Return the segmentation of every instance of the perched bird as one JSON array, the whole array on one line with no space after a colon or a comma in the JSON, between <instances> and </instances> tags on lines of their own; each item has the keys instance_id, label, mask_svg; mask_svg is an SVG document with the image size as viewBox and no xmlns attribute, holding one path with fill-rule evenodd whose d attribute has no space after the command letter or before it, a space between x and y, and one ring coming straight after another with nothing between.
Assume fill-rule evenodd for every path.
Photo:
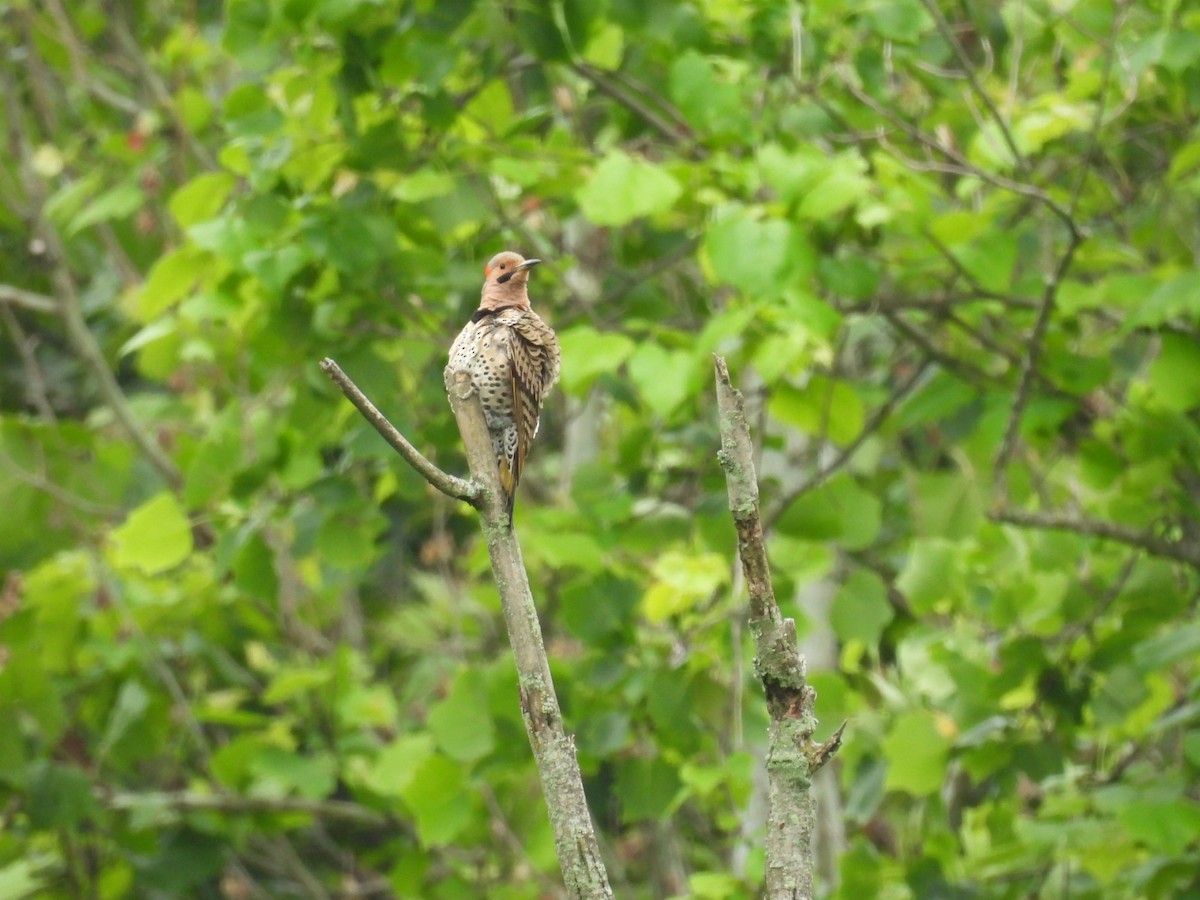
<instances>
[{"instance_id":1,"label":"perched bird","mask_svg":"<svg viewBox=\"0 0 1200 900\"><path fill-rule=\"evenodd\" d=\"M537 434L543 399L560 374L560 347L555 333L531 308L527 291L530 269L541 261L525 258L510 250L496 254L485 266L480 305L453 344L449 356L450 370L468 370L480 398L497 460L510 525L515 495L530 445Z\"/></svg>"}]
</instances>

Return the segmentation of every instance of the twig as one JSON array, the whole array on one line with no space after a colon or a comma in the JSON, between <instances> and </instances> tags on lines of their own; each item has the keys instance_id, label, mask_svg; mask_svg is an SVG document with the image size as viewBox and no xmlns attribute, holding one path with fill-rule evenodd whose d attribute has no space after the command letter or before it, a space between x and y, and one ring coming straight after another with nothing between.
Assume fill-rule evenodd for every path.
<instances>
[{"instance_id":1,"label":"twig","mask_svg":"<svg viewBox=\"0 0 1200 900\"><path fill-rule=\"evenodd\" d=\"M770 529L785 509L800 497L819 487L848 463L863 444L874 435L899 404L917 384L931 365L930 357L925 357L908 378L904 380L872 414L854 440L839 451L832 461L817 471L805 481L783 497L777 506L766 517L766 529Z\"/></svg>"},{"instance_id":2,"label":"twig","mask_svg":"<svg viewBox=\"0 0 1200 900\"><path fill-rule=\"evenodd\" d=\"M601 91L628 109L652 127L671 142L684 148L697 158L704 158L707 154L703 147L693 141L687 130L666 120L640 99L634 96L623 87L615 83L593 67L582 61L572 63L572 68Z\"/></svg>"},{"instance_id":3,"label":"twig","mask_svg":"<svg viewBox=\"0 0 1200 900\"><path fill-rule=\"evenodd\" d=\"M91 373L105 402L133 442L171 487L178 489L183 483L182 474L170 456L136 418L97 340L88 326L81 308L78 288L69 267L65 247L57 231L45 216L43 186L31 163L31 142L25 130L24 115L19 105L15 83L0 66L0 94L4 95L10 144L34 218L33 231L46 245L52 280L57 295L56 306L71 344L80 360Z\"/></svg>"},{"instance_id":4,"label":"twig","mask_svg":"<svg viewBox=\"0 0 1200 900\"><path fill-rule=\"evenodd\" d=\"M87 515L115 519L123 514L123 510L99 504L76 495L51 481L43 475L30 472L24 469L4 451L0 451L0 465L20 481L44 493L67 506Z\"/></svg>"},{"instance_id":5,"label":"twig","mask_svg":"<svg viewBox=\"0 0 1200 900\"><path fill-rule=\"evenodd\" d=\"M1040 188L993 173L973 164L957 151L932 137L880 104L856 86L847 73L842 79L844 86L859 101L917 142L950 160L954 165L929 163L930 167L953 174L975 177L993 186L1036 200L1056 215L1064 224L1072 235L1078 235L1079 228L1069 210ZM875 135L876 140L886 143L881 136Z\"/></svg>"},{"instance_id":6,"label":"twig","mask_svg":"<svg viewBox=\"0 0 1200 900\"><path fill-rule=\"evenodd\" d=\"M1081 160L1078 177L1072 192L1068 209L1073 216L1091 168L1091 161L1099 142L1099 133L1102 127L1106 104L1106 95L1117 53L1117 38L1126 13L1125 3L1118 2L1114 13L1101 82L1099 95L1092 124L1089 130L1088 146Z\"/></svg>"},{"instance_id":7,"label":"twig","mask_svg":"<svg viewBox=\"0 0 1200 900\"><path fill-rule=\"evenodd\" d=\"M449 497L478 505L481 493L479 484L445 473L417 450L387 419L360 390L332 358L324 358L320 364L321 368L385 440L430 484Z\"/></svg>"},{"instance_id":8,"label":"twig","mask_svg":"<svg viewBox=\"0 0 1200 900\"><path fill-rule=\"evenodd\" d=\"M1190 542L1165 538L1148 531L1142 531L1110 521L1047 511L1030 511L1005 507L989 510L988 516L991 521L1023 527L1071 532L1114 542L1141 549L1154 556L1184 563L1200 570L1200 546Z\"/></svg>"},{"instance_id":9,"label":"twig","mask_svg":"<svg viewBox=\"0 0 1200 900\"><path fill-rule=\"evenodd\" d=\"M1082 240L1082 236L1077 232L1072 234L1067 247L1055 270L1046 283L1041 304L1034 327L1029 339L1029 348L1024 360L1018 385L1002 442L994 466L994 485L996 496L1002 500L1007 500L1007 467L1018 442L1020 422L1031 392L1033 381L1039 374L1037 368L1041 355L1044 339L1056 302L1058 286L1072 263L1075 252Z\"/></svg>"},{"instance_id":10,"label":"twig","mask_svg":"<svg viewBox=\"0 0 1200 900\"><path fill-rule=\"evenodd\" d=\"M96 789L97 801L108 809L126 811L159 808L178 813L195 812L214 812L235 815L282 814L303 814L375 828L388 824L389 820L382 814L353 802L334 800L315 800L299 797L268 797L220 794L209 795L190 792L148 792L144 793L114 792Z\"/></svg>"},{"instance_id":11,"label":"twig","mask_svg":"<svg viewBox=\"0 0 1200 900\"><path fill-rule=\"evenodd\" d=\"M59 308L56 300L52 297L6 284L0 284L0 303L15 305L35 312L48 313L57 313Z\"/></svg>"},{"instance_id":12,"label":"twig","mask_svg":"<svg viewBox=\"0 0 1200 900\"><path fill-rule=\"evenodd\" d=\"M535 606L515 530L511 526L500 486L496 461L478 393L474 389L469 371L446 368L445 383L464 444L472 477L481 487L479 510L517 668L523 718L539 772L567 894L573 900L601 900L613 897L588 807L572 737L565 733Z\"/></svg>"},{"instance_id":13,"label":"twig","mask_svg":"<svg viewBox=\"0 0 1200 900\"><path fill-rule=\"evenodd\" d=\"M110 19L119 44L127 58L132 60L156 104L167 113L179 138L205 170L215 170L218 164L213 156L189 130L164 81L142 53L141 45L131 32L123 16L119 14Z\"/></svg>"},{"instance_id":14,"label":"twig","mask_svg":"<svg viewBox=\"0 0 1200 900\"><path fill-rule=\"evenodd\" d=\"M45 377L38 363L35 352L37 344L29 338L16 315L8 305L0 303L0 314L12 337L13 343L22 361L31 401L43 418L50 422L56 421L56 414L50 401Z\"/></svg>"},{"instance_id":15,"label":"twig","mask_svg":"<svg viewBox=\"0 0 1200 900\"><path fill-rule=\"evenodd\" d=\"M1016 144L1008 124L1002 116L989 94L985 92L975 75L974 68L961 43L957 38L935 0L922 0L943 38L949 45L957 58L972 89L984 103L999 129L1019 169L1026 168L1026 163Z\"/></svg>"},{"instance_id":16,"label":"twig","mask_svg":"<svg viewBox=\"0 0 1200 900\"><path fill-rule=\"evenodd\" d=\"M753 449L742 394L732 386L724 358L714 356L721 449L717 455L725 472L730 507L738 537L738 547L749 596L749 626L756 648L755 672L765 689L769 719L767 768L768 782L768 807L765 852L765 896L771 900L795 900L812 897L814 861L812 843L816 812L811 786L812 773L832 755L840 741L841 731L823 745L812 740L817 723L814 711L815 693L807 682L804 658L799 653L794 621L783 617L774 596L760 517L757 478L753 460Z\"/></svg>"}]
</instances>

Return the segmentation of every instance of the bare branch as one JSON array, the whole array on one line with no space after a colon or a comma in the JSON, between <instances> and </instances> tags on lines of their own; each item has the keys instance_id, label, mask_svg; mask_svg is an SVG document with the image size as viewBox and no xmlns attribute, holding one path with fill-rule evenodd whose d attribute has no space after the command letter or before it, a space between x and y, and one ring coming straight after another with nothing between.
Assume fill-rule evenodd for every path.
<instances>
[{"instance_id":1,"label":"bare branch","mask_svg":"<svg viewBox=\"0 0 1200 900\"><path fill-rule=\"evenodd\" d=\"M353 382L332 358L324 358L320 364L321 368L391 447L404 458L407 463L431 485L449 497L477 505L481 492L478 484L444 472L417 450L388 420Z\"/></svg>"},{"instance_id":2,"label":"bare branch","mask_svg":"<svg viewBox=\"0 0 1200 900\"><path fill-rule=\"evenodd\" d=\"M771 900L810 900L813 889L813 862L812 843L816 813L811 779L814 771L834 753L840 742L841 729L825 745L813 742L817 721L814 712L815 693L807 682L804 658L800 654L793 620L783 618L774 596L759 511L759 496L751 441L742 394L732 386L725 360L715 355L716 388L721 445L718 457L725 472L730 507L738 537L738 548L749 596L749 625L756 647L755 671L765 689L769 718L767 769L768 779L768 812L765 850L766 872L765 896Z\"/></svg>"},{"instance_id":3,"label":"bare branch","mask_svg":"<svg viewBox=\"0 0 1200 900\"><path fill-rule=\"evenodd\" d=\"M375 811L353 802L334 800L316 800L300 797L275 797L216 794L209 795L191 792L149 792L145 793L115 792L99 789L94 792L98 802L108 809L124 811L159 809L175 813L198 812L213 812L239 815L278 814L306 814L333 821L339 821L376 828L388 824L388 818Z\"/></svg>"},{"instance_id":4,"label":"bare branch","mask_svg":"<svg viewBox=\"0 0 1200 900\"><path fill-rule=\"evenodd\" d=\"M137 419L82 311L77 284L68 264L65 247L60 235L44 214L45 191L41 180L32 167L31 159L33 143L26 131L24 116L13 79L0 67L0 92L4 97L9 140L33 218L33 232L46 244L52 279L57 297L56 308L62 319L69 341L83 365L90 371L105 402L133 442L170 486L178 489L183 483L182 474L168 453Z\"/></svg>"},{"instance_id":5,"label":"bare branch","mask_svg":"<svg viewBox=\"0 0 1200 900\"><path fill-rule=\"evenodd\" d=\"M520 701L525 726L539 773L555 840L556 849L568 896L574 900L602 900L613 896L587 804L572 736L566 735L521 550L503 498L495 456L479 396L467 371L446 369L443 377L462 438L473 479L481 486L479 511L518 672Z\"/></svg>"},{"instance_id":6,"label":"bare branch","mask_svg":"<svg viewBox=\"0 0 1200 900\"><path fill-rule=\"evenodd\" d=\"M834 459L782 498L779 504L766 517L766 528L771 528L785 509L798 498L819 487L845 466L864 443L875 434L899 404L912 390L928 369L931 361L927 356L902 383L894 389L885 402L878 407L867 420L856 438L838 452Z\"/></svg>"},{"instance_id":7,"label":"bare branch","mask_svg":"<svg viewBox=\"0 0 1200 900\"><path fill-rule=\"evenodd\" d=\"M48 313L57 313L59 309L57 301L52 297L6 284L0 284L0 303L15 305L35 312Z\"/></svg>"},{"instance_id":8,"label":"bare branch","mask_svg":"<svg viewBox=\"0 0 1200 900\"><path fill-rule=\"evenodd\" d=\"M990 95L985 91L975 76L974 67L961 44L935 0L922 0L935 22L939 31L958 59L964 74L976 95L982 100L999 129L1018 167L1022 169L1026 168L1026 162L1016 144L1008 124L995 105Z\"/></svg>"},{"instance_id":9,"label":"bare branch","mask_svg":"<svg viewBox=\"0 0 1200 900\"><path fill-rule=\"evenodd\" d=\"M994 466L994 484L997 497L1003 499L1007 498L1007 468L1018 442L1020 421L1029 398L1034 379L1039 376L1038 367L1044 340L1055 305L1058 287L1069 268L1082 238L1079 233L1074 233L1070 239L1067 247L1054 272L1046 282L1040 309L1032 332L1029 338L1029 348L1024 360L1016 393L1002 442Z\"/></svg>"},{"instance_id":10,"label":"bare branch","mask_svg":"<svg viewBox=\"0 0 1200 900\"><path fill-rule=\"evenodd\" d=\"M653 109L642 99L634 95L626 88L585 62L579 61L572 63L573 69L596 87L647 123L672 143L687 149L694 156L701 159L707 155L706 151L692 139L686 126L670 122Z\"/></svg>"},{"instance_id":11,"label":"bare branch","mask_svg":"<svg viewBox=\"0 0 1200 900\"><path fill-rule=\"evenodd\" d=\"M956 150L935 139L882 105L859 88L848 74L844 74L842 79L845 87L858 101L914 140L938 154L950 160L951 164L929 163L927 167L953 174L975 177L995 187L1036 200L1056 215L1073 236L1079 236L1080 229L1069 210L1040 188L993 173L973 164ZM886 140L878 133L874 139L886 144ZM911 165L913 161L903 160Z\"/></svg>"},{"instance_id":12,"label":"bare branch","mask_svg":"<svg viewBox=\"0 0 1200 900\"><path fill-rule=\"evenodd\" d=\"M988 517L995 522L1030 528L1064 531L1090 536L1141 549L1154 556L1184 563L1200 570L1200 547L1193 542L1165 538L1148 531L1142 531L1109 521L1048 511L1029 511L1005 507L989 510Z\"/></svg>"}]
</instances>

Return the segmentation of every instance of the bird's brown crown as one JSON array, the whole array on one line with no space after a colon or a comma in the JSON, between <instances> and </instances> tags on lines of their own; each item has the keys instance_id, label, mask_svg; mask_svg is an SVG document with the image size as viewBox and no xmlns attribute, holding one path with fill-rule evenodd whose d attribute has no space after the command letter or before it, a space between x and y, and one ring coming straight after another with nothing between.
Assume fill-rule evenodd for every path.
<instances>
[{"instance_id":1,"label":"bird's brown crown","mask_svg":"<svg viewBox=\"0 0 1200 900\"><path fill-rule=\"evenodd\" d=\"M519 254L513 251L502 251L491 258L485 267L485 280L497 283L505 283L518 277L520 273L524 273L523 281L528 279L528 261Z\"/></svg>"},{"instance_id":2,"label":"bird's brown crown","mask_svg":"<svg viewBox=\"0 0 1200 900\"><path fill-rule=\"evenodd\" d=\"M516 252L504 251L495 255L485 267L485 277L481 297L481 309L492 310L508 307L528 308L529 302L526 288L529 277L529 269L541 262L537 259L526 259Z\"/></svg>"}]
</instances>

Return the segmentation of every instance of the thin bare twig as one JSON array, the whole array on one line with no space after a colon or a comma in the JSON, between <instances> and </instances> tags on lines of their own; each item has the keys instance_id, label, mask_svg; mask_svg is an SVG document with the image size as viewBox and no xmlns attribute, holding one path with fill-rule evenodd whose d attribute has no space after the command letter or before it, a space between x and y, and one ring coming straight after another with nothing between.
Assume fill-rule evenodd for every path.
<instances>
[{"instance_id":1,"label":"thin bare twig","mask_svg":"<svg viewBox=\"0 0 1200 900\"><path fill-rule=\"evenodd\" d=\"M1046 283L1041 304L1034 327L1029 339L1029 348L1024 360L1015 397L994 467L994 485L997 498L1007 500L1007 468L1018 442L1020 422L1031 392L1033 382L1038 375L1038 368L1045 337L1056 302L1058 287L1072 263L1076 251L1082 240L1081 232L1074 232L1069 239L1068 245L1056 268Z\"/></svg>"},{"instance_id":2,"label":"thin bare twig","mask_svg":"<svg viewBox=\"0 0 1200 900\"><path fill-rule=\"evenodd\" d=\"M52 297L7 284L0 284L0 303L15 305L36 312L57 314L59 310L57 301Z\"/></svg>"},{"instance_id":3,"label":"thin bare twig","mask_svg":"<svg viewBox=\"0 0 1200 900\"><path fill-rule=\"evenodd\" d=\"M20 106L15 83L4 68L0 66L0 92L4 97L9 141L33 217L33 232L45 243L56 295L56 306L71 344L80 360L91 373L106 404L132 441L171 487L178 489L183 484L183 476L171 457L137 419L81 309L79 290L68 263L65 246L56 228L49 221L44 213L45 193L43 183L31 165L32 142L25 128L24 113Z\"/></svg>"},{"instance_id":4,"label":"thin bare twig","mask_svg":"<svg viewBox=\"0 0 1200 900\"><path fill-rule=\"evenodd\" d=\"M844 467L867 440L874 435L895 409L912 390L928 370L931 361L927 356L902 383L894 389L885 402L872 413L855 439L841 449L831 461L786 495L766 517L766 529L770 529L789 505L802 496L819 487Z\"/></svg>"},{"instance_id":5,"label":"thin bare twig","mask_svg":"<svg viewBox=\"0 0 1200 900\"><path fill-rule=\"evenodd\" d=\"M185 791L175 792L112 792L98 788L95 793L99 803L109 809L124 811L161 809L177 813L196 812L214 812L235 815L306 814L333 821L339 821L375 828L388 824L388 819L380 813L353 802L334 800L316 800L300 797L274 797L219 794L203 794Z\"/></svg>"},{"instance_id":6,"label":"thin bare twig","mask_svg":"<svg viewBox=\"0 0 1200 900\"><path fill-rule=\"evenodd\" d=\"M686 127L668 121L638 97L592 66L580 60L572 63L572 68L603 93L620 103L652 127L672 143L683 148L696 158L704 158L708 152L692 139Z\"/></svg>"},{"instance_id":7,"label":"thin bare twig","mask_svg":"<svg viewBox=\"0 0 1200 900\"><path fill-rule=\"evenodd\" d=\"M1168 539L1147 531L1142 531L1110 521L1049 511L1032 511L1001 507L988 512L988 517L995 522L1030 528L1064 531L1111 541L1144 550L1151 555L1184 563L1200 570L1200 546L1188 541Z\"/></svg>"},{"instance_id":8,"label":"thin bare twig","mask_svg":"<svg viewBox=\"0 0 1200 900\"><path fill-rule=\"evenodd\" d=\"M768 780L768 807L765 852L765 897L775 900L793 900L812 897L814 859L812 841L816 811L811 776L833 753L840 742L841 731L823 745L812 740L817 723L814 711L815 693L807 681L804 658L800 655L794 621L783 617L775 600L760 518L759 497L753 450L742 394L732 386L724 358L714 356L721 449L717 455L725 472L730 507L738 538L738 548L749 596L749 625L756 647L755 671L765 690L769 719L767 768Z\"/></svg>"},{"instance_id":9,"label":"thin bare twig","mask_svg":"<svg viewBox=\"0 0 1200 900\"><path fill-rule=\"evenodd\" d=\"M31 401L43 418L52 423L57 418L49 397L46 379L35 355L36 341L29 338L16 315L8 305L0 303L0 317L4 322L10 333L24 370Z\"/></svg>"},{"instance_id":10,"label":"thin bare twig","mask_svg":"<svg viewBox=\"0 0 1200 900\"><path fill-rule=\"evenodd\" d=\"M444 472L422 454L399 432L354 383L333 359L326 358L320 362L321 369L335 382L342 392L386 441L430 484L449 497L478 505L481 491L478 484Z\"/></svg>"},{"instance_id":11,"label":"thin bare twig","mask_svg":"<svg viewBox=\"0 0 1200 900\"><path fill-rule=\"evenodd\" d=\"M924 146L950 160L953 165L929 163L930 167L937 166L940 171L974 177L995 187L1036 200L1056 215L1073 235L1078 235L1079 229L1069 210L1040 188L987 171L973 164L957 151L927 134L882 105L856 86L852 77L847 72L842 79L844 86L855 98L898 129ZM877 133L874 138L882 143L886 141Z\"/></svg>"},{"instance_id":12,"label":"thin bare twig","mask_svg":"<svg viewBox=\"0 0 1200 900\"><path fill-rule=\"evenodd\" d=\"M949 45L957 58L972 89L985 105L1000 131L1013 157L1018 169L1026 169L1026 161L1017 146L1008 124L991 98L976 78L973 65L938 4L935 0L922 0L943 38Z\"/></svg>"},{"instance_id":13,"label":"thin bare twig","mask_svg":"<svg viewBox=\"0 0 1200 900\"><path fill-rule=\"evenodd\" d=\"M500 487L498 467L480 400L469 371L445 368L445 384L460 431L473 479L481 486L479 512L518 672L521 711L542 784L565 887L571 900L602 900L613 896L584 791L573 739L566 734L521 550Z\"/></svg>"}]
</instances>

